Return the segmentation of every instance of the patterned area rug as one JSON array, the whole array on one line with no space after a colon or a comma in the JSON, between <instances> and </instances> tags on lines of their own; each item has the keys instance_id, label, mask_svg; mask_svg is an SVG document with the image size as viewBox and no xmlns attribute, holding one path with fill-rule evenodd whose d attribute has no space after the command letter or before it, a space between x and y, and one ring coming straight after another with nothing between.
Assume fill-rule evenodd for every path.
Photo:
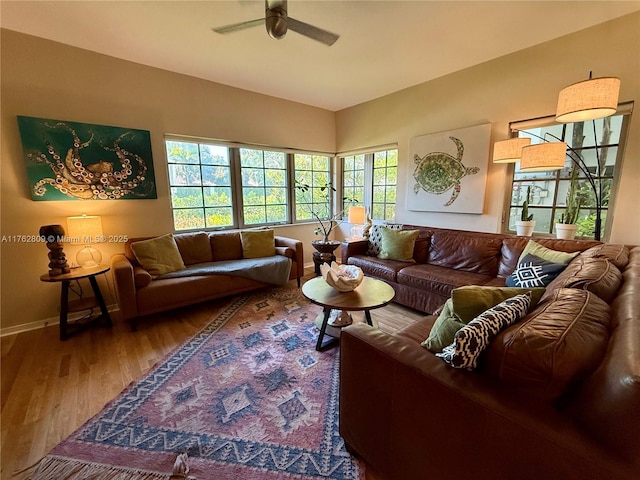
<instances>
[{"instance_id":1,"label":"patterned area rug","mask_svg":"<svg viewBox=\"0 0 640 480\"><path fill-rule=\"evenodd\" d=\"M137 479L255 480L288 479L364 479L364 466L348 454L338 433L338 349L317 353L314 348L318 333L313 321L320 310L303 298L299 289L278 288L254 294L235 297L204 329L157 365L143 378L132 384L97 415L52 450L30 479Z\"/></svg>"}]
</instances>

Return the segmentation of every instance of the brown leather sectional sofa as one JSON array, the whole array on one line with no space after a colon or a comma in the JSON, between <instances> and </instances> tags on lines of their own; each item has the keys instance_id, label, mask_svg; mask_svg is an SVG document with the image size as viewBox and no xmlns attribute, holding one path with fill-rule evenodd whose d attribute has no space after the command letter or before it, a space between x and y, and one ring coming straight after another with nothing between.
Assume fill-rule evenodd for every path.
<instances>
[{"instance_id":1,"label":"brown leather sectional sofa","mask_svg":"<svg viewBox=\"0 0 640 480\"><path fill-rule=\"evenodd\" d=\"M269 286L269 284L249 278L225 274L190 276L177 278L155 279L138 263L131 247L131 243L151 237L129 239L125 246L125 253L112 255L111 264L117 301L123 320L130 320L134 329L136 318L200 302ZM192 232L173 235L185 265L192 266L204 261L225 261L243 258L241 238L239 232ZM286 256L292 260L289 280L297 279L300 286L300 279L304 274L304 262L302 241L275 235L276 254ZM202 236L206 237L204 244L210 249L202 251Z\"/></svg>"},{"instance_id":2,"label":"brown leather sectional sofa","mask_svg":"<svg viewBox=\"0 0 640 480\"><path fill-rule=\"evenodd\" d=\"M380 478L405 480L462 478L499 480L585 479L628 480L640 478L640 248L550 239L539 242L555 250L582 251L548 287L540 302L519 322L502 331L484 354L476 371L455 369L422 346L437 316L430 315L391 336L361 323L344 328L341 339L340 432L350 450L364 459ZM417 263L403 265L362 255L364 246L352 243L343 245L343 262L361 266L369 274L385 280L397 289L399 302L424 311L433 311L448 298L452 288L466 284L504 285L528 239L505 235L405 226L422 230L413 256Z\"/></svg>"}]
</instances>

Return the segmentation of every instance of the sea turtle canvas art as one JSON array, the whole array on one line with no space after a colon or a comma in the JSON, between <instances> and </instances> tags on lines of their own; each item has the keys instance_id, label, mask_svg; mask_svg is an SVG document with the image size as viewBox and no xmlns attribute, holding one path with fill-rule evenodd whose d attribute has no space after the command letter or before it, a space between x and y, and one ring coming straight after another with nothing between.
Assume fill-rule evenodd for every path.
<instances>
[{"instance_id":1,"label":"sea turtle canvas art","mask_svg":"<svg viewBox=\"0 0 640 480\"><path fill-rule=\"evenodd\" d=\"M426 211L436 211L454 213L482 213L483 207L489 150L490 124L412 138L411 151L414 166L407 190L407 205L409 210Z\"/></svg>"},{"instance_id":2,"label":"sea turtle canvas art","mask_svg":"<svg viewBox=\"0 0 640 480\"><path fill-rule=\"evenodd\" d=\"M453 189L451 196L444 206L449 206L454 202L460 193L461 189L461 179L466 175L470 175L477 174L481 170L477 167L467 167L462 163L462 159L464 151L464 146L461 140L452 136L448 137L453 141L457 148L457 155L455 158L449 154L444 152L431 152L422 157L416 154L414 157L416 168L413 175L416 182L414 189L414 193L418 193L420 188L429 193L442 194Z\"/></svg>"}]
</instances>

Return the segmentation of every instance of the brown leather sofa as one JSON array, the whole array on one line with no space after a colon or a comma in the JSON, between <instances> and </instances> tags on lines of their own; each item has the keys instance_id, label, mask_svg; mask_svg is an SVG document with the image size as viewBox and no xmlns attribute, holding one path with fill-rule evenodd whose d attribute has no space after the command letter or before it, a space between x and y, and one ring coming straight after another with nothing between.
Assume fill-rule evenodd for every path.
<instances>
[{"instance_id":1,"label":"brown leather sofa","mask_svg":"<svg viewBox=\"0 0 640 480\"><path fill-rule=\"evenodd\" d=\"M136 318L213 299L261 288L273 286L268 283L245 277L227 274L199 275L161 279L153 278L137 261L130 244L150 237L129 239L125 245L125 253L112 255L111 264L117 302L123 319L130 320L134 329ZM243 253L240 232L196 232L190 233L175 234L174 238L186 266L196 266L202 256L202 236L207 236L209 251L205 252L212 262L242 259ZM297 279L299 287L304 271L303 243L297 240L275 235L276 255L282 255L291 259L289 280Z\"/></svg>"},{"instance_id":2,"label":"brown leather sofa","mask_svg":"<svg viewBox=\"0 0 640 480\"><path fill-rule=\"evenodd\" d=\"M536 307L519 322L501 332L491 343L476 371L455 369L421 346L437 316L430 315L391 336L361 323L344 328L341 337L340 432L349 450L364 459L380 478L405 480L463 478L503 480L581 479L632 480L640 476L640 248L597 244L584 250L578 242L564 244L567 250L583 250L551 284ZM480 238L500 239L501 245L491 249L498 254L488 256L486 264L496 265L498 275L483 284L500 284L515 266L521 248L509 245L524 245L523 240L509 236L463 232L456 236L461 252L476 251ZM462 283L462 277L441 274L440 283ZM470 254L456 256L455 267L466 264ZM427 242L442 246L441 239L425 234ZM434 297L444 299L447 293L437 289ZM556 240L549 240L550 248L560 249ZM425 259L439 258L436 253L428 252ZM414 299L413 290L401 300ZM437 300L414 304L430 306ZM472 238L471 248L461 240ZM406 279L392 283L404 287Z\"/></svg>"}]
</instances>

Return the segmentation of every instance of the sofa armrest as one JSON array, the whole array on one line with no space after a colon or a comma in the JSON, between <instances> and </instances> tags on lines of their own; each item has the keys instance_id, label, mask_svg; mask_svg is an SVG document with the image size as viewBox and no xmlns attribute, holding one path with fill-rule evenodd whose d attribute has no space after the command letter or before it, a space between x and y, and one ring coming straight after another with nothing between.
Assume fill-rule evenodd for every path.
<instances>
[{"instance_id":1,"label":"sofa armrest","mask_svg":"<svg viewBox=\"0 0 640 480\"><path fill-rule=\"evenodd\" d=\"M341 263L345 265L348 263L348 259L350 256L361 255L365 255L368 249L368 242L367 238L362 240L347 242L342 242L341 247Z\"/></svg>"},{"instance_id":2,"label":"sofa armrest","mask_svg":"<svg viewBox=\"0 0 640 480\"><path fill-rule=\"evenodd\" d=\"M300 284L300 280L304 275L304 258L303 245L301 241L287 237L275 236L276 253L291 258L293 262L291 274L289 278L298 280L298 285Z\"/></svg>"},{"instance_id":3,"label":"sofa armrest","mask_svg":"<svg viewBox=\"0 0 640 480\"><path fill-rule=\"evenodd\" d=\"M599 443L576 426L573 420L547 403L530 398L514 389L482 374L454 369L415 342L385 333L363 324L354 324L343 329L340 340L340 433L348 447L357 453L383 477L389 479L424 478L425 472L432 478L468 478L473 471L477 479L604 478L631 478L632 468L615 453L609 454Z\"/></svg>"},{"instance_id":4,"label":"sofa armrest","mask_svg":"<svg viewBox=\"0 0 640 480\"><path fill-rule=\"evenodd\" d=\"M126 320L134 318L138 315L137 310L136 289L135 284L134 267L124 254L114 254L111 258L111 269L114 281L116 298L122 318Z\"/></svg>"}]
</instances>

